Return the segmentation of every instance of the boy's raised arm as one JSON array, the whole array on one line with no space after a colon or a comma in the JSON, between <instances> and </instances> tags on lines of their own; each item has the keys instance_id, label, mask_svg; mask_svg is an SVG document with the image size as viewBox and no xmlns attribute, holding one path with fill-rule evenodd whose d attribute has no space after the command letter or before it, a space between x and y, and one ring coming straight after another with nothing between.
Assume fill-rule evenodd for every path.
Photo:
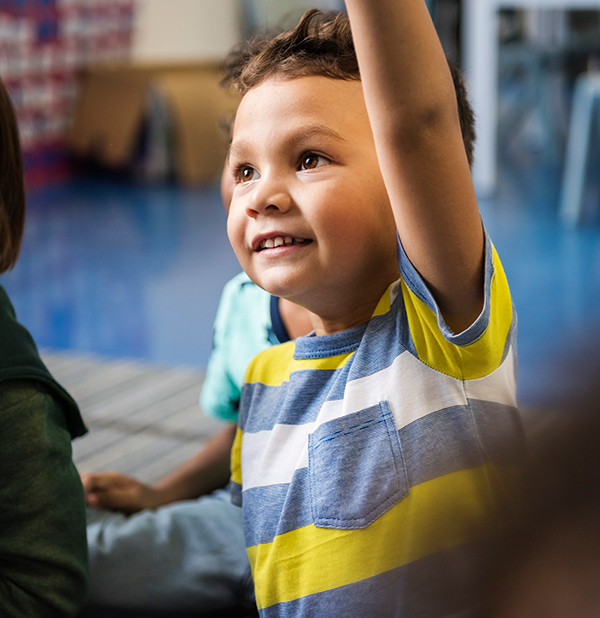
<instances>
[{"instance_id":1,"label":"boy's raised arm","mask_svg":"<svg viewBox=\"0 0 600 618\"><path fill-rule=\"evenodd\" d=\"M461 332L476 319L483 306L483 231L461 134L455 91L446 59L427 9L423 0L346 0L356 48L367 107L380 163L400 237L409 258L430 287L450 328L455 332Z\"/></svg>"}]
</instances>

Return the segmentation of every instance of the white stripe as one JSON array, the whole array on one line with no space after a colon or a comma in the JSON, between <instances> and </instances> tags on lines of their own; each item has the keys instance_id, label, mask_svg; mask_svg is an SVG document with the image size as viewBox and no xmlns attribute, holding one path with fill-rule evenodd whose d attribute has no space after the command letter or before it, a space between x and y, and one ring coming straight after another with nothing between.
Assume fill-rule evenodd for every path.
<instances>
[{"instance_id":1,"label":"white stripe","mask_svg":"<svg viewBox=\"0 0 600 618\"><path fill-rule=\"evenodd\" d=\"M468 398L503 404L516 407L516 385L515 358L513 346L511 346L506 357L500 366L493 372L487 376L478 379L465 382L465 390Z\"/></svg>"},{"instance_id":2,"label":"white stripe","mask_svg":"<svg viewBox=\"0 0 600 618\"><path fill-rule=\"evenodd\" d=\"M467 401L463 382L427 367L407 351L397 357L391 366L375 374L347 383L344 400L326 402L322 407L315 422L299 425L276 425L272 430L244 434L242 445L242 481L244 490L256 487L290 482L295 471L308 465L308 435L323 423L367 408L385 400L390 404L398 429L433 412L447 407L465 405Z\"/></svg>"},{"instance_id":3,"label":"white stripe","mask_svg":"<svg viewBox=\"0 0 600 618\"><path fill-rule=\"evenodd\" d=\"M400 291L401 287L401 281L399 278L399 280L395 282L392 286L390 290L390 306L393 304Z\"/></svg>"},{"instance_id":4,"label":"white stripe","mask_svg":"<svg viewBox=\"0 0 600 618\"><path fill-rule=\"evenodd\" d=\"M326 402L322 407L315 422L299 425L276 425L272 430L244 434L242 449L243 489L256 487L289 483L295 471L308 466L308 437L317 427L329 421L370 407L382 401L389 401L398 430L431 413L453 406L465 406L468 398L493 402L516 407L515 393L516 389L513 354L511 349L498 369L488 376L476 380L462 381L438 372L426 366L407 351L399 355L391 366L375 374L349 382L346 387L344 400Z\"/></svg>"},{"instance_id":5,"label":"white stripe","mask_svg":"<svg viewBox=\"0 0 600 618\"><path fill-rule=\"evenodd\" d=\"M347 414L361 410L377 404L381 401L388 401L395 419L397 428L401 429L410 423L431 413L450 406L463 405L467 403L462 381L443 374L425 365L407 351L396 358L391 366L373 375L355 380L347 384L344 403Z\"/></svg>"},{"instance_id":6,"label":"white stripe","mask_svg":"<svg viewBox=\"0 0 600 618\"><path fill-rule=\"evenodd\" d=\"M291 425L277 424L272 430L243 435L241 455L242 461L242 485L244 490L254 487L289 483L296 469L307 467L308 463L308 437L321 423L344 416L343 401L339 400L325 404L319 414L317 421L300 425Z\"/></svg>"}]
</instances>

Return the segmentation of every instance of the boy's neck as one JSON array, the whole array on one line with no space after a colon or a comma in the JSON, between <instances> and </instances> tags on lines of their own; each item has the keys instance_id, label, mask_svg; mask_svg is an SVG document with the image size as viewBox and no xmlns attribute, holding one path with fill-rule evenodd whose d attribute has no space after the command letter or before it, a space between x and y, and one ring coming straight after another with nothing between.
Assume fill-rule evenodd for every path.
<instances>
[{"instance_id":1,"label":"boy's neck","mask_svg":"<svg viewBox=\"0 0 600 618\"><path fill-rule=\"evenodd\" d=\"M376 302L370 311L358 311L353 315L347 315L340 318L332 317L333 318L321 317L315 313L310 313L312 326L317 336L323 336L345 331L365 323L371 318L377 304Z\"/></svg>"},{"instance_id":2,"label":"boy's neck","mask_svg":"<svg viewBox=\"0 0 600 618\"><path fill-rule=\"evenodd\" d=\"M362 325L370 320L381 298L391 284L399 278L400 274L397 265L391 271L390 275L378 289L372 289L370 294L358 290L352 298L346 298L345 307L341 302L336 304L335 309L328 307L317 308L309 314L313 329L317 336L329 335L347 330Z\"/></svg>"},{"instance_id":3,"label":"boy's neck","mask_svg":"<svg viewBox=\"0 0 600 618\"><path fill-rule=\"evenodd\" d=\"M279 298L278 303L280 315L290 339L294 339L307 334L313 330L310 311L285 299Z\"/></svg>"}]
</instances>

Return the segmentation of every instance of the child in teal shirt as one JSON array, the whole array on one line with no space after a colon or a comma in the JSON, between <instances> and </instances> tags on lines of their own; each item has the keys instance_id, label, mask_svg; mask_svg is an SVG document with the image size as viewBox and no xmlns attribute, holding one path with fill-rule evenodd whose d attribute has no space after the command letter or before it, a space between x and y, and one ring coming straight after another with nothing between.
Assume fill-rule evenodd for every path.
<instances>
[{"instance_id":1,"label":"child in teal shirt","mask_svg":"<svg viewBox=\"0 0 600 618\"><path fill-rule=\"evenodd\" d=\"M103 473L83 475L88 505L115 511L90 511L90 522L87 528L91 571L90 604L144 610L214 610L240 606L253 607L254 592L244 542L240 509L233 505L228 490L221 489L229 480L229 465L242 382L248 362L261 350L309 331L307 312L269 294L256 286L243 272L225 284L214 325L214 344L201 393L201 406L206 414L227 422L227 426L199 453L172 473L150 486L118 473Z\"/></svg>"}]
</instances>

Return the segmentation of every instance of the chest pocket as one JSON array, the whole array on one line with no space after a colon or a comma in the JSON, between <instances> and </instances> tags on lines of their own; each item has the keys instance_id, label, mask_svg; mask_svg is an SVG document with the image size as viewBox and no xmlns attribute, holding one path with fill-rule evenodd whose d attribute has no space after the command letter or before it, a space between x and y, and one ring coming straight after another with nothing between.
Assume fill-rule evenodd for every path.
<instances>
[{"instance_id":1,"label":"chest pocket","mask_svg":"<svg viewBox=\"0 0 600 618\"><path fill-rule=\"evenodd\" d=\"M346 416L325 423L309 436L309 469L313 523L318 527L344 529L365 528L409 493L407 476L399 436L388 402L384 401L376 405Z\"/></svg>"}]
</instances>

